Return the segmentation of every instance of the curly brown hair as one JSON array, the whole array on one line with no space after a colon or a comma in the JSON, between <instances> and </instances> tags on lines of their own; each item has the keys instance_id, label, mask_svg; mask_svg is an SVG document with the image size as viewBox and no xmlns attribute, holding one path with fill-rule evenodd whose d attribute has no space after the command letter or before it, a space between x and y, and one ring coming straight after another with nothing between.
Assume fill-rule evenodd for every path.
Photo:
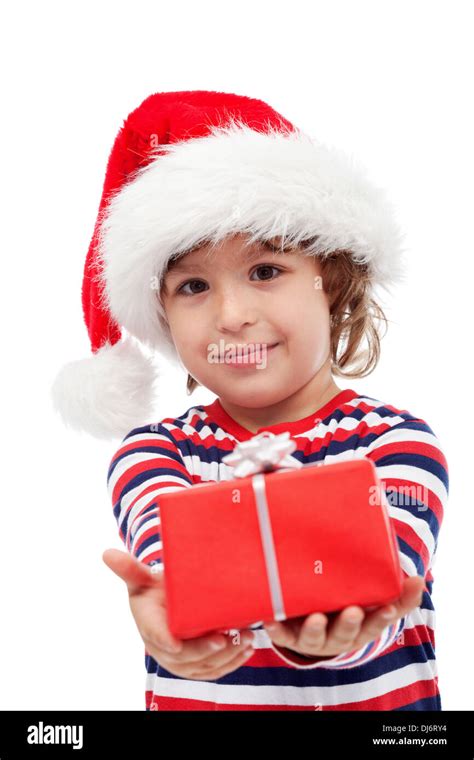
<instances>
[{"instance_id":1,"label":"curly brown hair","mask_svg":"<svg viewBox=\"0 0 474 760\"><path fill-rule=\"evenodd\" d=\"M382 308L372 296L372 281L368 264L354 261L351 251L340 249L318 257L321 271L322 285L328 297L330 316L330 342L331 370L333 374L342 377L360 378L369 375L376 367L380 357L380 343L388 328L388 322ZM188 373L186 389L189 396L198 387L199 383ZM172 257L169 261L163 277L173 266L177 259ZM314 239L299 242L298 247L307 248ZM186 253L205 245L207 241L200 241L199 245L189 249ZM382 324L386 330L382 336L378 322ZM368 348L363 348L364 339Z\"/></svg>"}]
</instances>

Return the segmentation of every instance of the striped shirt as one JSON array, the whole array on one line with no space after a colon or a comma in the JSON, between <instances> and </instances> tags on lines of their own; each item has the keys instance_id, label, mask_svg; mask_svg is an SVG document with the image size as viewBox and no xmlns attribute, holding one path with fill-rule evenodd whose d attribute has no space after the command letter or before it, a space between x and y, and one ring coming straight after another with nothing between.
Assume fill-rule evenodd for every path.
<instances>
[{"instance_id":1,"label":"striped shirt","mask_svg":"<svg viewBox=\"0 0 474 760\"><path fill-rule=\"evenodd\" d=\"M304 464L320 462L331 463L368 456L373 462L387 499L390 518L396 533L403 576L421 575L427 585L419 607L385 628L380 637L359 649L325 659L303 657L272 642L260 621L251 626L254 633L254 653L241 667L214 681L181 678L164 669L145 649L146 683L145 710L441 710L435 654L435 611L432 601L433 567L441 522L448 495L448 466L437 437L425 421L406 411L348 389L340 391L331 401L301 420L267 426L256 431L288 432L298 445L292 455ZM222 463L222 458L233 450L236 444L257 435L238 424L216 399L212 404L190 407L183 415L133 429L124 439L110 462L107 484L121 538L127 550L144 563L164 569L160 531L159 494L199 484L233 479L233 468Z\"/></svg>"}]
</instances>

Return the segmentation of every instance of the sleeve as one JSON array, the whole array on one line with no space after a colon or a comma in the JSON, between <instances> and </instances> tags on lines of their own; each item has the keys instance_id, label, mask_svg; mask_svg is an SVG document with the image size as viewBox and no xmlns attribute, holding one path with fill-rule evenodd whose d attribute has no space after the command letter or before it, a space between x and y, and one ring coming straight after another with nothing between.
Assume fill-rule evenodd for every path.
<instances>
[{"instance_id":1,"label":"sleeve","mask_svg":"<svg viewBox=\"0 0 474 760\"><path fill-rule=\"evenodd\" d=\"M426 581L431 579L431 569L434 562L440 528L448 497L449 487L448 465L439 442L430 427L420 419L409 419L395 425L378 435L366 446L364 455L373 461L388 503L388 512L396 533L401 567L404 577L419 575L425 580L425 594L429 593ZM358 649L328 658L302 656L290 649L272 644L273 648L284 661L297 668L304 669L320 667L338 669L357 667L373 659L391 647L403 630L406 618L404 617L385 628L377 639Z\"/></svg>"},{"instance_id":2,"label":"sleeve","mask_svg":"<svg viewBox=\"0 0 474 760\"><path fill-rule=\"evenodd\" d=\"M117 521L120 536L127 550L143 563L156 567L156 571L163 570L162 546L160 530L160 518L158 500L159 494L183 488L192 487L193 483L180 451L169 431L160 423L155 425L134 429L125 437L110 463L107 478L107 488L112 501L114 515Z\"/></svg>"}]
</instances>

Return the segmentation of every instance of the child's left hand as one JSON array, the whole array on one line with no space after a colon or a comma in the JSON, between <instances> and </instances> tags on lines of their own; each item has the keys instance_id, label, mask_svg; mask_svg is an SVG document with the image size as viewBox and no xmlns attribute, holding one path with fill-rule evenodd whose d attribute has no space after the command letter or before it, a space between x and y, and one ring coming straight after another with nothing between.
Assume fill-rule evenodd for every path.
<instances>
[{"instance_id":1,"label":"child's left hand","mask_svg":"<svg viewBox=\"0 0 474 760\"><path fill-rule=\"evenodd\" d=\"M308 616L264 623L264 627L275 645L285 647L308 657L330 657L358 649L377 638L388 625L403 617L420 604L424 587L424 579L418 575L404 579L402 593L399 599L387 606L379 608L371 612L366 612L362 607L352 606L346 608L339 613L325 615L321 613L313 613ZM333 619L327 631L328 618ZM355 622L350 622L353 614ZM385 616L391 609L393 613Z\"/></svg>"}]
</instances>

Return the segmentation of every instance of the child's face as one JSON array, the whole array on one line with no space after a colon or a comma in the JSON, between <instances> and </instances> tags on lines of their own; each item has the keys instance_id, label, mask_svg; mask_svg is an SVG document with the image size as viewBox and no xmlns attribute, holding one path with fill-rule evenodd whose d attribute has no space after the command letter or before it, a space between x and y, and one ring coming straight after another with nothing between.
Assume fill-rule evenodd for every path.
<instances>
[{"instance_id":1,"label":"child's face","mask_svg":"<svg viewBox=\"0 0 474 760\"><path fill-rule=\"evenodd\" d=\"M250 247L243 244L248 238L241 233L221 241L215 250L206 245L185 255L165 276L162 302L177 351L188 372L202 385L232 404L248 408L258 408L279 403L305 386L328 360L330 349L330 317L327 296L321 285L321 272L317 258L304 253L303 249L293 248L282 253L278 251L279 240L275 238L276 252L258 241ZM239 353L253 362L235 366L224 361L223 355L234 350L234 359Z\"/></svg>"}]
</instances>

